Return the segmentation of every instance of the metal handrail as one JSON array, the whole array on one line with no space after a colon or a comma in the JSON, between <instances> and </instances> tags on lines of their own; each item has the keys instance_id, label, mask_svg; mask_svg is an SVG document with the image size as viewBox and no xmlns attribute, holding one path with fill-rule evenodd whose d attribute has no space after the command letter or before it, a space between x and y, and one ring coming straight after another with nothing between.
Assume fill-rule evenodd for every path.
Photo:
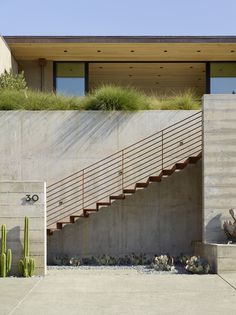
<instances>
[{"instance_id":1,"label":"metal handrail","mask_svg":"<svg viewBox=\"0 0 236 315\"><path fill-rule=\"evenodd\" d=\"M93 205L95 210L97 202L105 201L111 196L115 194L122 195L124 189L134 188L134 184L147 180L151 176L158 176L165 169L172 168L175 164L185 160L189 157L200 153L202 149L202 137L201 133L202 127L202 112L200 111L155 133L125 148L114 153L103 159L48 186L47 191L47 215L48 227L69 217L76 214L81 215L84 209Z\"/></svg>"},{"instance_id":2,"label":"metal handrail","mask_svg":"<svg viewBox=\"0 0 236 315\"><path fill-rule=\"evenodd\" d=\"M126 147L125 150L127 150L132 147L133 147L142 142L150 138L155 136L155 135L163 133L167 130L166 134L169 132L168 129L171 130L171 128L179 124L179 123L183 123L180 125L183 126L184 125L184 121L189 120L191 123L192 119L190 121L189 119L194 117L193 121L195 118L194 116L200 115L198 114L203 112L200 111L192 115L191 116L181 120L180 121L175 123L170 126L165 128L160 131L156 132L153 134L141 140L140 140L133 144ZM120 150L102 159L83 169L85 171L90 168L96 166L100 163L101 163L114 156L117 155L123 151L121 150ZM50 191L53 190L56 184L61 182L77 174L82 172L83 171L78 171L74 173L52 184L47 187L49 192Z\"/></svg>"}]
</instances>

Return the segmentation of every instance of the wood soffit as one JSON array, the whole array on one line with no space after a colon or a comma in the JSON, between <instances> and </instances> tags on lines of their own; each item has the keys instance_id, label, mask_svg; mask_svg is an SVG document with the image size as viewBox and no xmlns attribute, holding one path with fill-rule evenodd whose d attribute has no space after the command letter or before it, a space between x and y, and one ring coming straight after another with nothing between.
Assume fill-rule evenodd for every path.
<instances>
[{"instance_id":1,"label":"wood soffit","mask_svg":"<svg viewBox=\"0 0 236 315\"><path fill-rule=\"evenodd\" d=\"M74 36L58 36L54 37L46 36L5 36L4 39L8 44L16 60L35 60L39 58L45 58L49 60L65 60L72 61L76 60L87 61L182 61L236 61L236 36L142 36Z\"/></svg>"}]
</instances>

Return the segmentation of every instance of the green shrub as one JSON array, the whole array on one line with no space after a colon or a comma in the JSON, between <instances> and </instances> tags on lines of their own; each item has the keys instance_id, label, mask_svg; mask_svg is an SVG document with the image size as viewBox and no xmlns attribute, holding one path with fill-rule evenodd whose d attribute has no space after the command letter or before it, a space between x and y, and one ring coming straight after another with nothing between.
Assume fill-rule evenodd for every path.
<instances>
[{"instance_id":1,"label":"green shrub","mask_svg":"<svg viewBox=\"0 0 236 315\"><path fill-rule=\"evenodd\" d=\"M16 91L24 90L28 87L27 86L24 76L24 74L23 72L19 74L13 74L13 72L11 71L9 72L5 71L4 73L0 75L0 91L1 89L14 90L18 90Z\"/></svg>"},{"instance_id":2,"label":"green shrub","mask_svg":"<svg viewBox=\"0 0 236 315\"><path fill-rule=\"evenodd\" d=\"M115 110L130 111L144 109L148 109L148 98L143 94L133 88L127 88L111 85L104 85L99 88L83 99L82 103L82 107L87 110Z\"/></svg>"},{"instance_id":3,"label":"green shrub","mask_svg":"<svg viewBox=\"0 0 236 315\"><path fill-rule=\"evenodd\" d=\"M161 105L161 109L164 110L196 110L200 109L201 105L201 104L194 90L190 89L188 89L182 92L175 93L170 97L166 97L162 99Z\"/></svg>"},{"instance_id":4,"label":"green shrub","mask_svg":"<svg viewBox=\"0 0 236 315\"><path fill-rule=\"evenodd\" d=\"M189 90L179 93L174 94L169 97L162 96L162 97L153 95L151 96L146 95L132 88L126 88L109 85L107 85L95 90L90 94L84 97L71 97L59 94L50 93L35 91L27 89L0 88L0 110L83 110L116 110L131 111L148 109L153 110L165 109L172 110L182 110L200 109L200 102L193 91Z\"/></svg>"},{"instance_id":5,"label":"green shrub","mask_svg":"<svg viewBox=\"0 0 236 315\"><path fill-rule=\"evenodd\" d=\"M118 265L123 266L129 266L146 265L150 265L152 260L149 258L144 254L137 254L133 253L127 255L118 257L116 256L105 255L105 254L98 256L92 256L82 257L76 256L69 258L69 256L67 255L56 255L53 260L55 265L66 265L77 266L81 265L96 266L114 266Z\"/></svg>"},{"instance_id":6,"label":"green shrub","mask_svg":"<svg viewBox=\"0 0 236 315\"><path fill-rule=\"evenodd\" d=\"M76 110L80 109L80 98L76 97L68 97L61 95L56 95L53 93L49 93L27 90L23 91L5 90L0 90L0 110Z\"/></svg>"},{"instance_id":7,"label":"green shrub","mask_svg":"<svg viewBox=\"0 0 236 315\"><path fill-rule=\"evenodd\" d=\"M148 109L153 110L160 110L162 105L162 98L154 95L150 96L145 96L147 97L148 105L149 103Z\"/></svg>"}]
</instances>

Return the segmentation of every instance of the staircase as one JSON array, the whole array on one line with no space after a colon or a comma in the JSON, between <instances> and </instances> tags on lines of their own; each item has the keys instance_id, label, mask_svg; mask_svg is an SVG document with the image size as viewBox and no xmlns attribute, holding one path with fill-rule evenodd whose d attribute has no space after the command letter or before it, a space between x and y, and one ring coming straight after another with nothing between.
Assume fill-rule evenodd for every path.
<instances>
[{"instance_id":1,"label":"staircase","mask_svg":"<svg viewBox=\"0 0 236 315\"><path fill-rule=\"evenodd\" d=\"M90 214L98 212L101 207L110 206L113 201L118 200L122 200L133 194L139 189L144 189L148 187L149 183L156 182L160 182L165 177L172 175L174 172L183 170L189 164L195 164L201 158L202 144L202 112L200 111L176 123L133 144L97 162L86 168L58 181L47 187L47 232L49 236L56 230L61 230L66 224L73 224L76 220L88 218Z\"/></svg>"}]
</instances>

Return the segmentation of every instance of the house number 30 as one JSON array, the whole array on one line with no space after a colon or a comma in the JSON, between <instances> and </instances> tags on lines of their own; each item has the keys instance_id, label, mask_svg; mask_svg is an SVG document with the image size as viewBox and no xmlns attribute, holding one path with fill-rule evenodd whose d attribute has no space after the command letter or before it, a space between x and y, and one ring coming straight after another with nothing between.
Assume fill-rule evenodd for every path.
<instances>
[{"instance_id":1,"label":"house number 30","mask_svg":"<svg viewBox=\"0 0 236 315\"><path fill-rule=\"evenodd\" d=\"M29 194L27 194L26 197L26 201L28 202L32 201L35 202L39 200L39 196L36 194L32 195L32 196Z\"/></svg>"}]
</instances>

